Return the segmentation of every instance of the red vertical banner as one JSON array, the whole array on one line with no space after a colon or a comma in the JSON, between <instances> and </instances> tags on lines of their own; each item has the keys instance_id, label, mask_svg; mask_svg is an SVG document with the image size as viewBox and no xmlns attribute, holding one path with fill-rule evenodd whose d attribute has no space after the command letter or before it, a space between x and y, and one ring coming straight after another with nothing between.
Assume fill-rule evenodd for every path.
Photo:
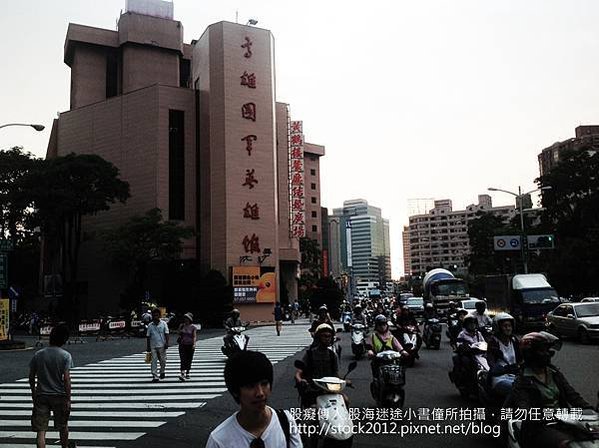
<instances>
[{"instance_id":1,"label":"red vertical banner","mask_svg":"<svg viewBox=\"0 0 599 448\"><path fill-rule=\"evenodd\" d=\"M288 138L289 136L289 176L290 218L290 234L291 238L300 238L306 236L305 212L306 214L305 195L304 149L303 121L289 121Z\"/></svg>"}]
</instances>

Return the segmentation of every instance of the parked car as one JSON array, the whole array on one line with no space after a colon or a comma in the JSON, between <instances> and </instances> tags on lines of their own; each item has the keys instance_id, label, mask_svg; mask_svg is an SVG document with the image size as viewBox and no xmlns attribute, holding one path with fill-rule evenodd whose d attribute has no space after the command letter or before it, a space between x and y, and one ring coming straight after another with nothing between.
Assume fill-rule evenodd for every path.
<instances>
[{"instance_id":1,"label":"parked car","mask_svg":"<svg viewBox=\"0 0 599 448\"><path fill-rule=\"evenodd\" d=\"M581 300L581 303L594 302L599 302L599 297L586 297Z\"/></svg>"},{"instance_id":2,"label":"parked car","mask_svg":"<svg viewBox=\"0 0 599 448\"><path fill-rule=\"evenodd\" d=\"M406 303L410 311L417 317L422 317L424 314L424 299L421 297L411 297L409 298L408 298Z\"/></svg>"},{"instance_id":3,"label":"parked car","mask_svg":"<svg viewBox=\"0 0 599 448\"><path fill-rule=\"evenodd\" d=\"M588 343L592 339L599 338L599 303L589 302L583 303L572 303L562 304L547 314L546 321L546 326L549 331L559 336L576 337L583 343Z\"/></svg>"}]
</instances>

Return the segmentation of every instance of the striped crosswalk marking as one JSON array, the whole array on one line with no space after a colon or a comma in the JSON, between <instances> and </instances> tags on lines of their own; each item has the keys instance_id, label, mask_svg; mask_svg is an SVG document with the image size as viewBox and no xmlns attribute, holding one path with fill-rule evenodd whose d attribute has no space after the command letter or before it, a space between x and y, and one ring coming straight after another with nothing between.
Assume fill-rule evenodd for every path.
<instances>
[{"instance_id":1,"label":"striped crosswalk marking","mask_svg":"<svg viewBox=\"0 0 599 448\"><path fill-rule=\"evenodd\" d=\"M221 354L222 336L199 341L195 352L190 379L184 382L179 381L179 356L177 346L168 349L166 372L167 378L159 383L151 383L150 367L144 363L144 352L101 361L75 368L71 371L72 385L72 409L69 423L71 440L76 441L78 446L88 448L111 448L139 438L151 430L167 423L171 419L183 416L187 410L202 408L208 400L221 396L226 390L223 375L225 357ZM26 448L35 447L35 434L30 429L31 410L32 406L28 378L23 378L14 382L0 384L0 448ZM276 338L273 326L252 328L246 333L250 338L249 349L264 352L274 364L303 349L311 341L305 325L286 325L281 336ZM47 441L58 439L58 433L52 430L47 433Z\"/></svg>"}]
</instances>

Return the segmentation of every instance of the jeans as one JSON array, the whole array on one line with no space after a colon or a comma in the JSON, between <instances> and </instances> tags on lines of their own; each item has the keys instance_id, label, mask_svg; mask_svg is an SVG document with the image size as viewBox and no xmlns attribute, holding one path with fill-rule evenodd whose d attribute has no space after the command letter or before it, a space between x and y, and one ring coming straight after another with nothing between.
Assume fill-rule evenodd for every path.
<instances>
[{"instance_id":1,"label":"jeans","mask_svg":"<svg viewBox=\"0 0 599 448\"><path fill-rule=\"evenodd\" d=\"M163 345L163 347L159 347L151 348L152 355L151 368L152 375L155 379L159 377L158 372L158 361L160 361L160 374L163 375L165 374L166 362L166 349Z\"/></svg>"}]
</instances>

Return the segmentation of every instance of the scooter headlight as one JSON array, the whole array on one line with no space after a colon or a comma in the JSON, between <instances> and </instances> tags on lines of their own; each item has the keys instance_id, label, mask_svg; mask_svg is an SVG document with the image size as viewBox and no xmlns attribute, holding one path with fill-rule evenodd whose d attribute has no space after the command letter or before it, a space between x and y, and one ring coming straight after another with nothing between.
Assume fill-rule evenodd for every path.
<instances>
[{"instance_id":1,"label":"scooter headlight","mask_svg":"<svg viewBox=\"0 0 599 448\"><path fill-rule=\"evenodd\" d=\"M342 385L338 383L327 383L327 389L332 392L338 392L342 390Z\"/></svg>"}]
</instances>

